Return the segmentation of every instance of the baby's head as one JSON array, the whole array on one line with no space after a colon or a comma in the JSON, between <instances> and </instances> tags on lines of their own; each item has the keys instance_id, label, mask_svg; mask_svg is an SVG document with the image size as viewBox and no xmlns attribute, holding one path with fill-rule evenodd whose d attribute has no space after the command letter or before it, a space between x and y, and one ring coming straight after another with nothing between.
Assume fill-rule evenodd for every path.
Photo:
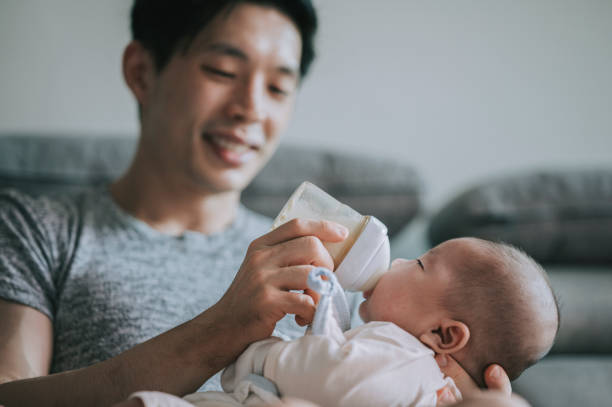
<instances>
[{"instance_id":1,"label":"baby's head","mask_svg":"<svg viewBox=\"0 0 612 407\"><path fill-rule=\"evenodd\" d=\"M447 353L454 357L474 379L482 387L484 370L490 363L499 363L513 380L547 353L551 347L559 327L559 314L556 300L544 271L533 259L514 247L473 238L460 238L447 241L435 247L416 260L396 259L374 288L364 294L366 301L361 305L360 314L365 321L391 321L415 336L438 353Z\"/></svg>"}]
</instances>

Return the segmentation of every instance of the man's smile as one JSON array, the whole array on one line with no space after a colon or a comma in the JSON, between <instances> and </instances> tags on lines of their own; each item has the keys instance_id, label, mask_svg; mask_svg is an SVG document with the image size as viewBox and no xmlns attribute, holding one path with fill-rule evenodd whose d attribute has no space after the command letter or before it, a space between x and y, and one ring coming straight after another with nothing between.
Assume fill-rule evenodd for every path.
<instances>
[{"instance_id":1,"label":"man's smile","mask_svg":"<svg viewBox=\"0 0 612 407\"><path fill-rule=\"evenodd\" d=\"M244 164L254 158L263 145L265 140L263 136L257 136L257 135L245 137L238 136L236 132L220 131L203 132L203 138L211 147L216 156L226 163L232 166L239 166Z\"/></svg>"}]
</instances>

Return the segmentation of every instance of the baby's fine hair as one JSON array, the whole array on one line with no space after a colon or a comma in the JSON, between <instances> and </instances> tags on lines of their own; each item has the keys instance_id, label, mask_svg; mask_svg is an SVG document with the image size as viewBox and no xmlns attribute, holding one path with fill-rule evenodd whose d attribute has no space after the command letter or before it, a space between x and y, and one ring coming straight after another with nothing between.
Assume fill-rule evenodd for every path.
<instances>
[{"instance_id":1,"label":"baby's fine hair","mask_svg":"<svg viewBox=\"0 0 612 407\"><path fill-rule=\"evenodd\" d=\"M553 321L556 325L553 337L556 337L559 325L559 311L558 304L545 271L538 263L520 249L504 243L496 243L480 239L470 238L476 249L472 250L452 265L455 271L449 292L444 297L444 307L451 312L452 317L465 323L470 328L470 338L468 344L468 362L464 363L464 367L481 387L484 386L483 373L487 366L493 363L501 364L511 380L516 379L523 371L543 357L551 349L552 341L545 349L533 339L533 333L547 328L540 325L542 313L556 312ZM537 298L544 307L534 306L532 287L545 285L543 298Z\"/></svg>"}]
</instances>

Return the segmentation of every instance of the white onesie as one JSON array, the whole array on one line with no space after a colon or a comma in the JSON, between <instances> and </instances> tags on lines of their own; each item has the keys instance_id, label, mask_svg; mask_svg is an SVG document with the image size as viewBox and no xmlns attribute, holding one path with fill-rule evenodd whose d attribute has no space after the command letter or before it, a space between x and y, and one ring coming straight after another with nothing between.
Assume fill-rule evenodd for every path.
<instances>
[{"instance_id":1,"label":"white onesie","mask_svg":"<svg viewBox=\"0 0 612 407\"><path fill-rule=\"evenodd\" d=\"M222 385L225 392L205 392L188 395L183 399L199 407L273 404L279 401L279 396L303 399L325 406L346 407L373 406L436 406L438 391L446 387L460 400L461 396L452 379L444 376L434 358L434 352L409 333L390 322L373 322L342 332L329 309L322 335L309 332L303 337L290 341L285 341L274 337L253 343L238 359L223 372ZM151 398L152 394L147 394L150 403L141 396L146 407L174 406Z\"/></svg>"}]
</instances>

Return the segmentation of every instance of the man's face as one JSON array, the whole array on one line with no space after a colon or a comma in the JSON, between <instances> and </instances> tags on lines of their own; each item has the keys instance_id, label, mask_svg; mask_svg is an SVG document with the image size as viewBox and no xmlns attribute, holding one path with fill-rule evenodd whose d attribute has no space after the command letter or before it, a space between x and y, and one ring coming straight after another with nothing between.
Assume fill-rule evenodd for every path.
<instances>
[{"instance_id":1,"label":"man's face","mask_svg":"<svg viewBox=\"0 0 612 407\"><path fill-rule=\"evenodd\" d=\"M359 311L361 317L365 322L376 321L385 321L392 322L417 337L424 333L439 320L447 315L442 305L442 300L450 283L452 275L452 261L444 247L438 246L419 258L414 260L397 259L393 261L389 270L380 279L373 289L364 293L365 300L361 305Z\"/></svg>"},{"instance_id":2,"label":"man's face","mask_svg":"<svg viewBox=\"0 0 612 407\"><path fill-rule=\"evenodd\" d=\"M299 78L299 67L301 55L301 38L298 30L290 19L274 9L246 3L236 6L229 14L222 12L195 38L185 53L178 51L160 73L155 76L142 105L143 146L156 171L176 183L208 192L236 191L245 187L272 155L293 111Z\"/></svg>"}]
</instances>

